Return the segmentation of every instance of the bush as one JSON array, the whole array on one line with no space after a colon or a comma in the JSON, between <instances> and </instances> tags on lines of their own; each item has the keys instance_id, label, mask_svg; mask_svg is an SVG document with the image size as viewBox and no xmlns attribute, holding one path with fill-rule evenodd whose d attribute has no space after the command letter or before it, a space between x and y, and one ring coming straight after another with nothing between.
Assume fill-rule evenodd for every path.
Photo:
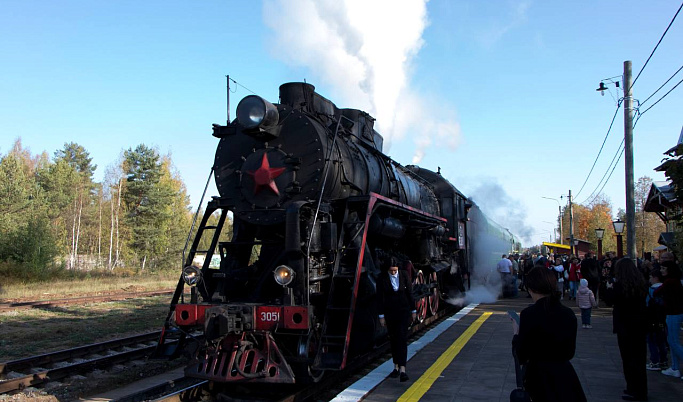
<instances>
[{"instance_id":1,"label":"bush","mask_svg":"<svg viewBox=\"0 0 683 402\"><path fill-rule=\"evenodd\" d=\"M59 252L47 218L41 217L30 217L27 223L8 232L3 238L0 248L0 262L4 262L0 268L6 276L27 280L39 280L48 278L61 268L56 262L55 258Z\"/></svg>"}]
</instances>

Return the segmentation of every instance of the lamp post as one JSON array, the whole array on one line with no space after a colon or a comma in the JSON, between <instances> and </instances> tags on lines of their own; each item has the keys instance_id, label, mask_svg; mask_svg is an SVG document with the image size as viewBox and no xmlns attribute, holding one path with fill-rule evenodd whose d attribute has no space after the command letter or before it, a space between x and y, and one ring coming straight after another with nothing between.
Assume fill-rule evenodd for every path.
<instances>
[{"instance_id":1,"label":"lamp post","mask_svg":"<svg viewBox=\"0 0 683 402\"><path fill-rule=\"evenodd\" d=\"M613 224L614 230L617 236L617 255L618 259L623 257L623 253L622 234L624 230L625 222L624 222L619 219L615 221L613 221Z\"/></svg>"},{"instance_id":2,"label":"lamp post","mask_svg":"<svg viewBox=\"0 0 683 402\"><path fill-rule=\"evenodd\" d=\"M579 255L578 246L580 241L578 239L574 239L573 241L574 247L575 255L578 259Z\"/></svg>"},{"instance_id":3,"label":"lamp post","mask_svg":"<svg viewBox=\"0 0 683 402\"><path fill-rule=\"evenodd\" d=\"M602 257L602 241L604 234L605 229L600 228L596 228L595 231L596 236L598 244L598 251L597 249L598 257L599 261Z\"/></svg>"},{"instance_id":4,"label":"lamp post","mask_svg":"<svg viewBox=\"0 0 683 402\"><path fill-rule=\"evenodd\" d=\"M546 197L542 196L541 198L552 200L556 201L558 204L558 217L560 234L559 236L560 240L560 244L563 244L562 233L563 233L562 228L562 213L560 201L555 198Z\"/></svg>"}]
</instances>

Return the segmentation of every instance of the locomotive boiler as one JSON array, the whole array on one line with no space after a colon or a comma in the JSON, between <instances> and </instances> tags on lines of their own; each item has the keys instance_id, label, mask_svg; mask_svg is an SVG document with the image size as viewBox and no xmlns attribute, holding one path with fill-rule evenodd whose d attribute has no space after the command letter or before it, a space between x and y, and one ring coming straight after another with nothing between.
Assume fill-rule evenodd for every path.
<instances>
[{"instance_id":1,"label":"locomotive boiler","mask_svg":"<svg viewBox=\"0 0 683 402\"><path fill-rule=\"evenodd\" d=\"M375 280L386 259L396 257L412 278L419 320L438 311L441 299L464 291L473 262L472 247L474 227L468 221L468 213L477 207L438 173L415 166L401 166L382 152L383 140L369 114L355 109L340 109L306 83L288 83L281 86L277 105L253 94L242 99L237 108L237 119L225 126L213 125L213 135L219 139L212 169L219 195L208 203L183 268L158 350L166 354L185 353L191 358L185 375L221 382L265 382L288 383L317 381L326 370L342 370L352 358L372 348L386 331L379 325L375 305ZM180 346L171 346L166 340L179 335ZM218 267L210 264L214 254L221 258ZM228 215L232 215L232 230L226 234ZM203 265L193 264L198 255L204 256ZM184 296L184 289L190 286L190 298ZM489 230L490 225L480 221L480 227Z\"/></svg>"}]
</instances>

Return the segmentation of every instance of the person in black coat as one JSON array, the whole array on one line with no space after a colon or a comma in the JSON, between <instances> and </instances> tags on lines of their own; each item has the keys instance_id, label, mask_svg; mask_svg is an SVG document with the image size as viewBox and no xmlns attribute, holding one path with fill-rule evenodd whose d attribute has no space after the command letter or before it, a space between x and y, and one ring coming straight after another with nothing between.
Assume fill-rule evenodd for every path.
<instances>
[{"instance_id":1,"label":"person in black coat","mask_svg":"<svg viewBox=\"0 0 683 402\"><path fill-rule=\"evenodd\" d=\"M598 267L598 261L594 258L593 254L589 252L584 259L581 264L581 271L582 275L588 282L588 287L596 296L598 293L598 289L600 281L600 275Z\"/></svg>"},{"instance_id":2,"label":"person in black coat","mask_svg":"<svg viewBox=\"0 0 683 402\"><path fill-rule=\"evenodd\" d=\"M406 270L399 270L397 260L391 257L385 267L386 269L377 277L377 298L379 321L382 326L386 326L389 335L394 367L390 377L395 378L400 376L400 381L405 381L409 379L406 373L407 349L407 334L410 323L416 319L415 304L412 295L412 285Z\"/></svg>"},{"instance_id":3,"label":"person in black coat","mask_svg":"<svg viewBox=\"0 0 683 402\"><path fill-rule=\"evenodd\" d=\"M647 287L642 274L630 258L621 258L615 265L614 270L615 278L613 290L613 333L616 333L621 357L624 375L627 386L621 399L635 401L647 401L647 376L646 372L647 346L646 340L647 334L646 303Z\"/></svg>"},{"instance_id":4,"label":"person in black coat","mask_svg":"<svg viewBox=\"0 0 683 402\"><path fill-rule=\"evenodd\" d=\"M513 320L513 330L515 334L512 340L512 345L519 360L520 364L524 366L524 386L533 402L542 401L587 401L578 377L570 361L574 356L576 347L577 319L573 311L560 303L559 292L556 292L557 280L553 272L537 265L527 275L527 287L534 303L521 312L519 327Z\"/></svg>"},{"instance_id":5,"label":"person in black coat","mask_svg":"<svg viewBox=\"0 0 683 402\"><path fill-rule=\"evenodd\" d=\"M681 375L681 362L683 362L683 347L680 341L678 328L680 328L683 321L683 286L681 282L682 273L680 267L672 259L661 263L662 273L664 281L662 285L654 292L654 296L662 297L666 323L668 330L667 338L672 358L671 367L662 371L662 374L677 377Z\"/></svg>"}]
</instances>

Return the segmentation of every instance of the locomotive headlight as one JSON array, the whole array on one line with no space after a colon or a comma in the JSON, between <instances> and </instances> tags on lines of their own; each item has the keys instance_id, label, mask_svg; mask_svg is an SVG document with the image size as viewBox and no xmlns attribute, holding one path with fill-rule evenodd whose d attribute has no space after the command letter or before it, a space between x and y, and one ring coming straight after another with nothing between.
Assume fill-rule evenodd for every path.
<instances>
[{"instance_id":1,"label":"locomotive headlight","mask_svg":"<svg viewBox=\"0 0 683 402\"><path fill-rule=\"evenodd\" d=\"M257 129L261 128L265 129L277 125L279 119L279 115L276 107L272 104L259 96L253 95L249 95L241 100L237 107L237 118L239 123L247 129Z\"/></svg>"},{"instance_id":2,"label":"locomotive headlight","mask_svg":"<svg viewBox=\"0 0 683 402\"><path fill-rule=\"evenodd\" d=\"M275 281L279 284L283 286L288 286L294 279L295 275L295 271L291 268L285 265L280 265L275 269L274 274Z\"/></svg>"},{"instance_id":3,"label":"locomotive headlight","mask_svg":"<svg viewBox=\"0 0 683 402\"><path fill-rule=\"evenodd\" d=\"M192 266L188 266L183 269L182 277L185 283L190 286L196 286L201 280L202 274L201 276L201 271L198 267Z\"/></svg>"}]
</instances>

